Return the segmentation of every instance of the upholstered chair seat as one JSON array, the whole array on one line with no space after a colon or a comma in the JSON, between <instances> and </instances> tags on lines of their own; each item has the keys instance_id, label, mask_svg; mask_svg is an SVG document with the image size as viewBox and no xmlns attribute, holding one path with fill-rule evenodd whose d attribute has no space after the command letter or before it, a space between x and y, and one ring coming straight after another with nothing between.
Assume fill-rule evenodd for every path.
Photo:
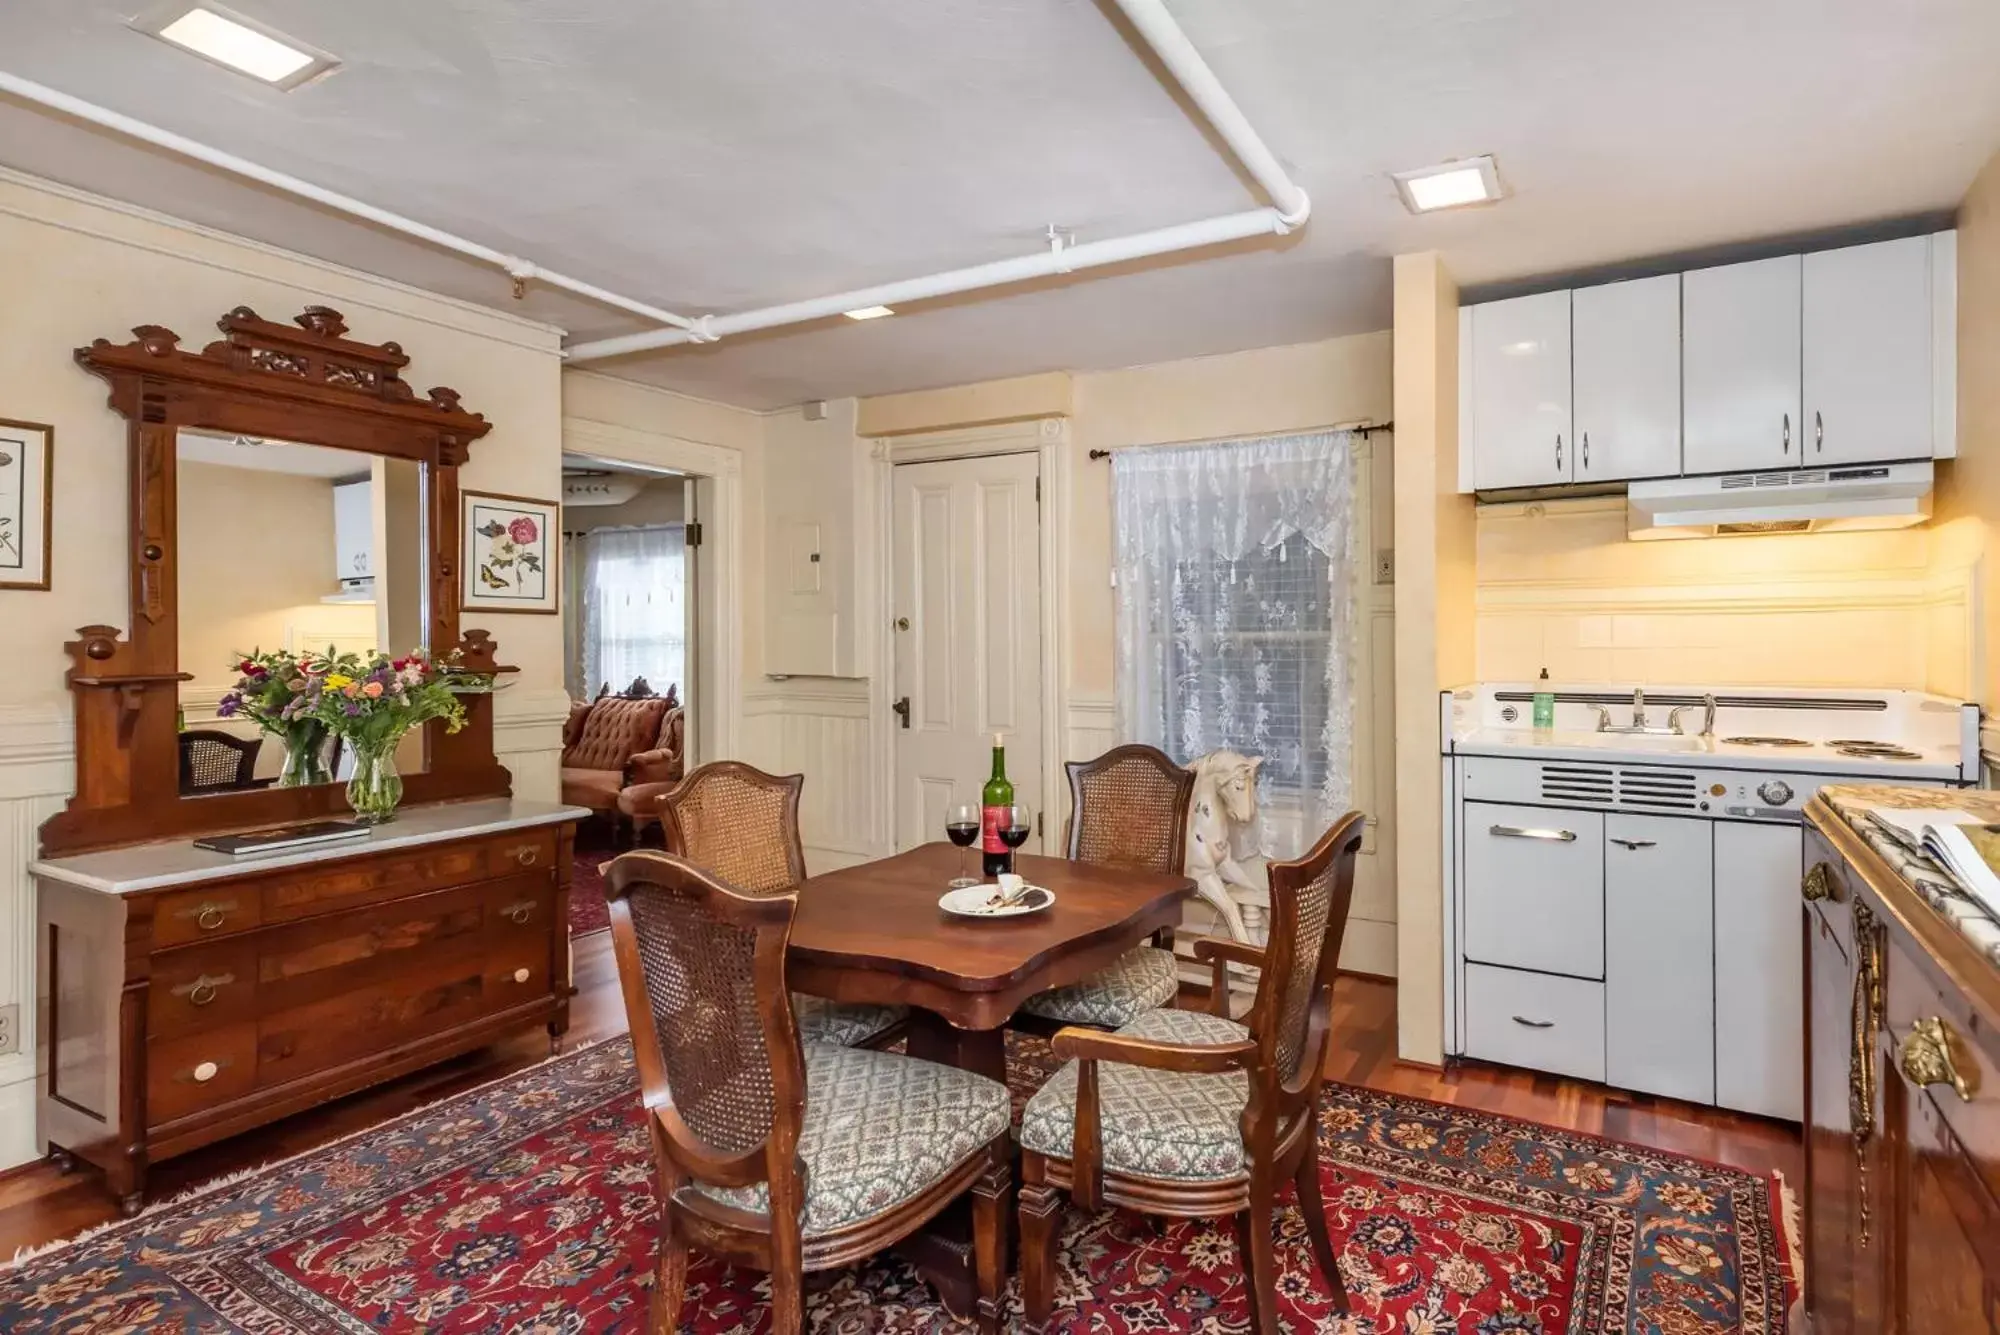
<instances>
[{"instance_id":1,"label":"upholstered chair seat","mask_svg":"<svg viewBox=\"0 0 2000 1335\"><path fill-rule=\"evenodd\" d=\"M656 794L652 811L663 821L666 849L717 875L737 889L754 894L788 893L806 875L798 808L804 776L774 776L738 762L712 762ZM845 1003L793 993L791 997L801 1041L809 1045L883 1046L903 1036L908 1007Z\"/></svg>"},{"instance_id":2,"label":"upholstered chair seat","mask_svg":"<svg viewBox=\"0 0 2000 1335\"><path fill-rule=\"evenodd\" d=\"M573 708L565 727L566 744L561 759L561 792L563 801L609 815L619 812L619 794L632 784L665 781L679 758L662 752L656 744L670 703L663 697L632 698L608 696L591 703L585 712Z\"/></svg>"},{"instance_id":3,"label":"upholstered chair seat","mask_svg":"<svg viewBox=\"0 0 2000 1335\"><path fill-rule=\"evenodd\" d=\"M1067 764L1072 796L1067 857L1099 865L1176 874L1184 869L1187 819L1195 776L1154 747L1126 744L1088 762ZM1137 947L1086 980L1032 996L1021 1008L1027 1015L1051 1022L1115 1029L1156 1008L1171 1004L1178 992L1178 968L1173 952L1158 944Z\"/></svg>"},{"instance_id":4,"label":"upholstered chair seat","mask_svg":"<svg viewBox=\"0 0 2000 1335\"><path fill-rule=\"evenodd\" d=\"M806 1172L802 1236L809 1239L839 1231L881 1214L920 1194L1010 1128L1011 1114L1008 1092L1001 1084L968 1071L900 1055L845 1047L805 1047L806 1099L797 1152ZM761 1214L769 1210L769 1185L763 1183L733 1189L706 1185L696 1188L717 1201Z\"/></svg>"}]
</instances>

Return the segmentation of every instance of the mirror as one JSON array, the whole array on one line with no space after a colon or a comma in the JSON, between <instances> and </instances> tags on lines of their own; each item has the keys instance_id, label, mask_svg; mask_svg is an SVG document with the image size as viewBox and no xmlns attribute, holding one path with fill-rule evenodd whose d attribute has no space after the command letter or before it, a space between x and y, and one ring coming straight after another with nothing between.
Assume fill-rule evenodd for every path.
<instances>
[{"instance_id":1,"label":"mirror","mask_svg":"<svg viewBox=\"0 0 2000 1335\"><path fill-rule=\"evenodd\" d=\"M218 715L224 696L238 684L242 659L253 652L400 654L425 645L429 608L426 469L412 460L292 442L181 429L176 441L179 668L192 677L180 686L181 789L184 796L208 796L305 782L346 780L353 763L336 742L320 739L314 764L289 752L284 737L241 715ZM409 775L425 768L425 732L410 732L396 752L397 769Z\"/></svg>"}]
</instances>

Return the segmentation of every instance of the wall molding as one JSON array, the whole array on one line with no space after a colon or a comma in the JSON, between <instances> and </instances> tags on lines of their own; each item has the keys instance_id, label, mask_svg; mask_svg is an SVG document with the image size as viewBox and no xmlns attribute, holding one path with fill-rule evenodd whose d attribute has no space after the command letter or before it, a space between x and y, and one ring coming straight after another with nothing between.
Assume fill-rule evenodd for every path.
<instances>
[{"instance_id":1,"label":"wall molding","mask_svg":"<svg viewBox=\"0 0 2000 1335\"><path fill-rule=\"evenodd\" d=\"M246 278L328 296L334 288L345 307L362 309L558 357L564 330L559 326L385 278L267 243L0 166L0 191L0 214ZM127 229L64 215L62 208L12 199L15 189L180 234L186 239L181 245L140 238ZM257 265L206 253L196 242L235 247L259 258L307 268L328 280L328 294ZM465 318L441 318L434 308L441 306Z\"/></svg>"}]
</instances>

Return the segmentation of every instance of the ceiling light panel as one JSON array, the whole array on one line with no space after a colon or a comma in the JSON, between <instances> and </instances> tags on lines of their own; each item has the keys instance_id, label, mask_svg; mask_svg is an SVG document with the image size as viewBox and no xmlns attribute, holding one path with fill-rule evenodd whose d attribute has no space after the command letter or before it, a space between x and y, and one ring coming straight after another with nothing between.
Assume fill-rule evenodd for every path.
<instances>
[{"instance_id":1,"label":"ceiling light panel","mask_svg":"<svg viewBox=\"0 0 2000 1335\"><path fill-rule=\"evenodd\" d=\"M1395 174L1394 178L1404 203L1414 214L1498 201L1503 195L1494 160L1491 156L1483 156Z\"/></svg>"},{"instance_id":2,"label":"ceiling light panel","mask_svg":"<svg viewBox=\"0 0 2000 1335\"><path fill-rule=\"evenodd\" d=\"M877 305L844 312L845 317L856 321L863 321L877 319L893 315L893 309L886 306Z\"/></svg>"},{"instance_id":3,"label":"ceiling light panel","mask_svg":"<svg viewBox=\"0 0 2000 1335\"><path fill-rule=\"evenodd\" d=\"M205 4L191 7L182 2L134 23L136 28L197 56L282 89L292 89L333 67L338 62L329 54L245 20L217 6Z\"/></svg>"}]
</instances>

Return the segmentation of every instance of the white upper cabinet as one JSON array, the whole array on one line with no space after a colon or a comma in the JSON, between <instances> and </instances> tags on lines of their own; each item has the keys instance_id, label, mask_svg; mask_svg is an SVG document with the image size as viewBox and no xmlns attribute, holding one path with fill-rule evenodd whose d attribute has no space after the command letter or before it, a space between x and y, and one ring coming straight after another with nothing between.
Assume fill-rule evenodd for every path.
<instances>
[{"instance_id":1,"label":"white upper cabinet","mask_svg":"<svg viewBox=\"0 0 2000 1335\"><path fill-rule=\"evenodd\" d=\"M373 487L369 480L334 484L335 578L343 582L371 578L373 574L374 524Z\"/></svg>"},{"instance_id":2,"label":"white upper cabinet","mask_svg":"<svg viewBox=\"0 0 2000 1335\"><path fill-rule=\"evenodd\" d=\"M1802 463L1801 362L1801 256L1791 256L1687 272L1683 276L1683 384L1685 413L1684 474L1795 467Z\"/></svg>"},{"instance_id":3,"label":"white upper cabinet","mask_svg":"<svg viewBox=\"0 0 2000 1335\"><path fill-rule=\"evenodd\" d=\"M1675 476L1682 471L1681 414L1681 275L1668 275L1576 289L1572 295L1573 419L1575 454L1571 480L1577 483Z\"/></svg>"},{"instance_id":4,"label":"white upper cabinet","mask_svg":"<svg viewBox=\"0 0 2000 1335\"><path fill-rule=\"evenodd\" d=\"M1571 293L1560 291L1471 306L1462 321L1461 448L1471 450L1474 486L1482 490L1566 483L1572 481L1574 452L1571 425Z\"/></svg>"},{"instance_id":5,"label":"white upper cabinet","mask_svg":"<svg viewBox=\"0 0 2000 1335\"><path fill-rule=\"evenodd\" d=\"M1929 458L1933 456L1932 405L1933 400L1931 238L1915 237L1810 254L1803 257L1803 462L1810 464Z\"/></svg>"}]
</instances>

